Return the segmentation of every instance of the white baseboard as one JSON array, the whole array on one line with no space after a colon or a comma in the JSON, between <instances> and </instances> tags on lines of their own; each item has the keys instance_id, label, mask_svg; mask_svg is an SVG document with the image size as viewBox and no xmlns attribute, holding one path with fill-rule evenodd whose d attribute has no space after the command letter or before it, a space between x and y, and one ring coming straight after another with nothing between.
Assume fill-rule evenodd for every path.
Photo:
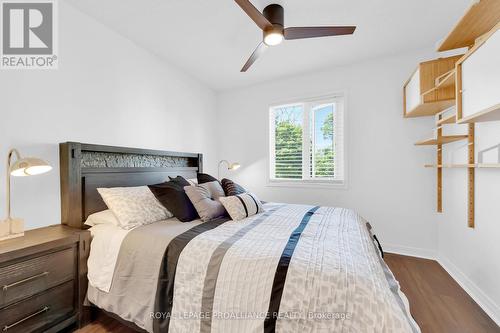
<instances>
[{"instance_id":1,"label":"white baseboard","mask_svg":"<svg viewBox=\"0 0 500 333\"><path fill-rule=\"evenodd\" d=\"M384 243L382 244L384 252L397 254L416 257L433 260L436 260L436 252L432 250L427 249L410 247L398 245Z\"/></svg>"},{"instance_id":2,"label":"white baseboard","mask_svg":"<svg viewBox=\"0 0 500 333\"><path fill-rule=\"evenodd\" d=\"M500 306L498 305L487 295L472 281L454 264L450 260L445 257L440 255L437 260L440 264L452 277L474 300L490 317L499 327L500 325Z\"/></svg>"}]
</instances>

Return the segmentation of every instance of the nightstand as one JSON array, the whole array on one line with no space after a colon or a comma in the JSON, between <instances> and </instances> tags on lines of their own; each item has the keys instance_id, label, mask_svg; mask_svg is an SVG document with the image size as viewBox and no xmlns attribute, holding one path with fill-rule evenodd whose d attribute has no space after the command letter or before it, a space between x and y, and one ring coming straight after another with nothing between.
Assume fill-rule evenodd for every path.
<instances>
[{"instance_id":1,"label":"nightstand","mask_svg":"<svg viewBox=\"0 0 500 333\"><path fill-rule=\"evenodd\" d=\"M46 332L58 332L62 330L70 330L78 328L85 321L83 307L83 303L87 286L87 270L86 261L90 248L90 232L61 225L55 225L25 232L25 236L0 242L0 331L9 333Z\"/></svg>"}]
</instances>

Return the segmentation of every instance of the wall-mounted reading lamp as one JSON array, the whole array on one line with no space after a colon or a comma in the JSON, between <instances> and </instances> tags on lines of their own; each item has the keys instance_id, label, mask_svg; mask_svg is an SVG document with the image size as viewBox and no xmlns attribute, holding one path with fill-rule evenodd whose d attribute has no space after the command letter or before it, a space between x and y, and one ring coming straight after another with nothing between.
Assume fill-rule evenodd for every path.
<instances>
[{"instance_id":1,"label":"wall-mounted reading lamp","mask_svg":"<svg viewBox=\"0 0 500 333\"><path fill-rule=\"evenodd\" d=\"M220 171L221 165L225 164L227 166L227 170L233 171L239 169L241 165L238 163L237 162L231 163L226 160L221 160L218 165L218 178L220 181Z\"/></svg>"}]
</instances>

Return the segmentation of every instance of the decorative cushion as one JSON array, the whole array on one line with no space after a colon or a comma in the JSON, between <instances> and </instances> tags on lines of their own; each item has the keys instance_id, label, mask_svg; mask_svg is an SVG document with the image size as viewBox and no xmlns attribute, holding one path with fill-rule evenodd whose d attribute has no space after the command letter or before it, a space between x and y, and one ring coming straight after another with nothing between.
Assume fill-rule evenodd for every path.
<instances>
[{"instance_id":1,"label":"decorative cushion","mask_svg":"<svg viewBox=\"0 0 500 333\"><path fill-rule=\"evenodd\" d=\"M249 193L240 194L240 195L224 197L220 198L220 201L226 210L229 214L232 220L237 221L241 220L247 217L255 215L264 211L264 209L260 201L254 194Z\"/></svg>"},{"instance_id":2,"label":"decorative cushion","mask_svg":"<svg viewBox=\"0 0 500 333\"><path fill-rule=\"evenodd\" d=\"M173 214L176 218L182 222L189 222L198 218L197 211L184 191L184 187L190 185L190 183L182 177L178 176L179 177L173 178L168 182L149 186L150 189L163 206Z\"/></svg>"},{"instance_id":3,"label":"decorative cushion","mask_svg":"<svg viewBox=\"0 0 500 333\"><path fill-rule=\"evenodd\" d=\"M225 196L233 196L245 193L247 192L244 188L231 180L224 178L221 182L223 190L224 190Z\"/></svg>"},{"instance_id":4,"label":"decorative cushion","mask_svg":"<svg viewBox=\"0 0 500 333\"><path fill-rule=\"evenodd\" d=\"M196 210L202 221L208 221L216 218L225 215L226 211L219 201L224 196L224 192L218 181L212 181L214 182L205 183L195 186L185 186L184 189L186 193Z\"/></svg>"},{"instance_id":5,"label":"decorative cushion","mask_svg":"<svg viewBox=\"0 0 500 333\"><path fill-rule=\"evenodd\" d=\"M92 214L89 216L84 224L91 227L96 225L103 224L111 224L116 226L120 225L118 220L111 210L108 209L103 211Z\"/></svg>"},{"instance_id":6,"label":"decorative cushion","mask_svg":"<svg viewBox=\"0 0 500 333\"><path fill-rule=\"evenodd\" d=\"M198 173L197 176L197 180L199 185L205 183L216 181L218 182L218 179L208 174L202 173Z\"/></svg>"},{"instance_id":7,"label":"decorative cushion","mask_svg":"<svg viewBox=\"0 0 500 333\"><path fill-rule=\"evenodd\" d=\"M105 203L118 219L120 226L124 229L130 229L141 225L155 222L172 217L172 214L159 202L151 191L147 186L141 186L137 187L97 188L97 190L103 199Z\"/></svg>"},{"instance_id":8,"label":"decorative cushion","mask_svg":"<svg viewBox=\"0 0 500 333\"><path fill-rule=\"evenodd\" d=\"M174 183L178 184L182 186L188 186L190 184L185 178L181 176L176 176L178 177L173 178L169 176L169 180Z\"/></svg>"}]
</instances>

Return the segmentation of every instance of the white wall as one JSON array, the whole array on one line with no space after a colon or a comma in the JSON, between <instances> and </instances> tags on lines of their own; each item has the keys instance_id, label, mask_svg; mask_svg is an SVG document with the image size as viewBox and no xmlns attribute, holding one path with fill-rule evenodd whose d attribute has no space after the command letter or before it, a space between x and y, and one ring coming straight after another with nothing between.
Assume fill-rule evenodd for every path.
<instances>
[{"instance_id":1,"label":"white wall","mask_svg":"<svg viewBox=\"0 0 500 333\"><path fill-rule=\"evenodd\" d=\"M182 72L139 47L61 1L59 5L60 28L59 33L59 69L52 71L0 71L0 210L1 217L6 213L3 204L5 200L4 181L5 168L3 160L11 146L19 148L22 154L43 157L56 168L49 174L27 178L13 178L13 212L15 216L24 218L28 228L60 223L60 208L58 142L71 141L192 152L204 152L207 167L215 165L215 140L213 136L215 123L215 94L209 89Z\"/></svg>"},{"instance_id":2,"label":"white wall","mask_svg":"<svg viewBox=\"0 0 500 333\"><path fill-rule=\"evenodd\" d=\"M500 169L476 169L475 229L467 228L467 171L463 169L445 169L443 173L443 214L439 216L437 222L439 227L438 240L439 261L454 277L476 300L500 326L500 193ZM476 123L476 152L478 153L492 147L499 146L485 154L485 162L494 163L500 163L500 122ZM444 156L448 161L456 163L467 163L467 148L463 142L445 146Z\"/></svg>"},{"instance_id":3,"label":"white wall","mask_svg":"<svg viewBox=\"0 0 500 333\"><path fill-rule=\"evenodd\" d=\"M421 50L408 55L389 57L368 62L270 82L251 87L221 93L218 97L218 121L219 127L218 158L241 162L243 167L230 176L265 200L338 206L353 208L372 223L386 249L432 257L437 246L437 226L434 213L435 209L433 178L422 166L432 158L432 151L413 146L418 139L431 135L432 119L405 120L402 116L402 85L412 72L419 61L427 60L432 51ZM347 90L348 98L346 110L349 169L347 190L310 188L282 188L267 186L268 118L268 107L272 104L339 91Z\"/></svg>"}]
</instances>

